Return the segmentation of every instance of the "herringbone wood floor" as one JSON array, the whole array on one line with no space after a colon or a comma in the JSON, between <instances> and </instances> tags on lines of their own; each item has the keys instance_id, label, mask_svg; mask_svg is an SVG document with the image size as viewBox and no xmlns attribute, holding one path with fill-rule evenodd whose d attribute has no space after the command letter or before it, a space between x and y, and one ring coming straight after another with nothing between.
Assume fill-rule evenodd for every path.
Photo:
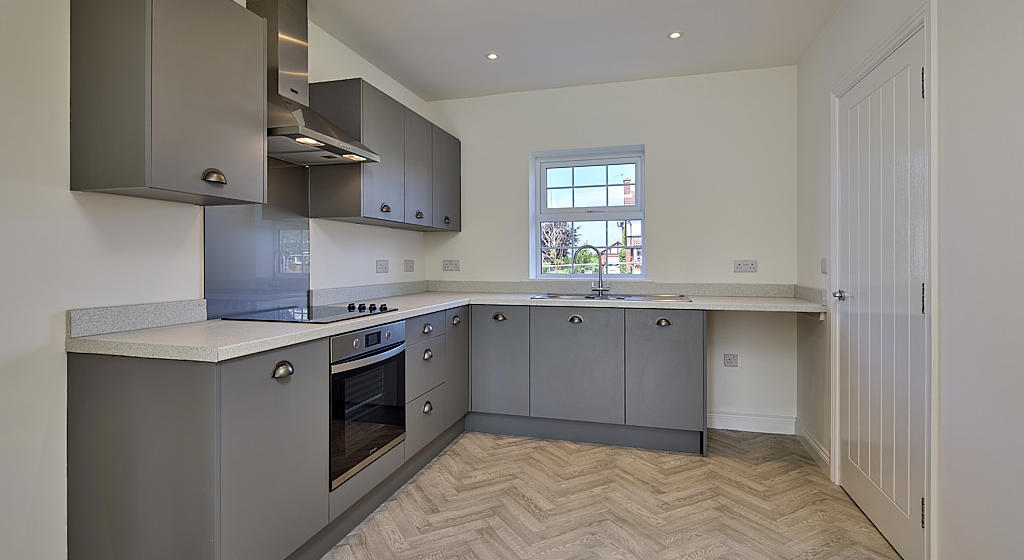
<instances>
[{"instance_id":1,"label":"herringbone wood floor","mask_svg":"<svg viewBox=\"0 0 1024 560\"><path fill-rule=\"evenodd\" d=\"M767 559L778 560L845 559L899 559L896 554L841 489L831 484L795 437L715 430L710 433L709 458L665 452L466 432L335 547L322 560L380 559L535 559L539 560L588 559Z\"/></svg>"}]
</instances>

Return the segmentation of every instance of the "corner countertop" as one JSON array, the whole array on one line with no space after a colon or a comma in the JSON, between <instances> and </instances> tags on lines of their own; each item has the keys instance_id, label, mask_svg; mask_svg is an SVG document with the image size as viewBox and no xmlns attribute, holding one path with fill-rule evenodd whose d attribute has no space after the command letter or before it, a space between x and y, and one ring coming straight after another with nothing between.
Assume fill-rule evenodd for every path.
<instances>
[{"instance_id":1,"label":"corner countertop","mask_svg":"<svg viewBox=\"0 0 1024 560\"><path fill-rule=\"evenodd\" d=\"M748 311L821 313L827 311L826 306L802 299L785 297L726 297L692 296L692 302L657 301L533 300L531 294L425 292L416 294L384 298L389 305L397 307L398 311L328 324L312 324L268 322L212 320L100 335L66 339L66 352L205 362L220 362L244 356L469 304L677 309L690 309L714 311Z\"/></svg>"}]
</instances>

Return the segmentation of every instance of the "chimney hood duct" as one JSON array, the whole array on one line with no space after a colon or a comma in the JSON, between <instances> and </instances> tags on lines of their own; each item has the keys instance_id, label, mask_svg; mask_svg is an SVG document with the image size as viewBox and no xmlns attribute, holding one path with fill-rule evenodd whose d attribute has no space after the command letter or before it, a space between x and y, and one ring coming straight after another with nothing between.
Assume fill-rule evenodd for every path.
<instances>
[{"instance_id":1,"label":"chimney hood duct","mask_svg":"<svg viewBox=\"0 0 1024 560\"><path fill-rule=\"evenodd\" d=\"M269 157L288 163L302 166L380 161L380 156L361 143L350 139L351 135L343 132L327 119L309 108L308 77L308 29L306 0L248 0L247 9L267 19L268 76L267 145Z\"/></svg>"}]
</instances>

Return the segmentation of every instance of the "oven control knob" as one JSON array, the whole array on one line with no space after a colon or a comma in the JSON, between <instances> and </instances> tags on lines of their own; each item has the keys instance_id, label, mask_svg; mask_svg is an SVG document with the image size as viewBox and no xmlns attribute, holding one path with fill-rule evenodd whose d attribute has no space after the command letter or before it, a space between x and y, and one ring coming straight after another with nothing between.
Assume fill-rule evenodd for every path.
<instances>
[{"instance_id":1,"label":"oven control knob","mask_svg":"<svg viewBox=\"0 0 1024 560\"><path fill-rule=\"evenodd\" d=\"M376 311L377 309L377 305L375 304L370 304L369 306L369 310L371 313Z\"/></svg>"},{"instance_id":2,"label":"oven control knob","mask_svg":"<svg viewBox=\"0 0 1024 560\"><path fill-rule=\"evenodd\" d=\"M348 311L350 312L354 312L356 309L356 305L353 303L349 303L347 307Z\"/></svg>"},{"instance_id":3,"label":"oven control knob","mask_svg":"<svg viewBox=\"0 0 1024 560\"><path fill-rule=\"evenodd\" d=\"M388 309L387 304L382 304L384 303L380 304L379 310L382 312L386 312Z\"/></svg>"},{"instance_id":4,"label":"oven control knob","mask_svg":"<svg viewBox=\"0 0 1024 560\"><path fill-rule=\"evenodd\" d=\"M357 349L361 346L361 341L359 338L355 338L352 343L353 347Z\"/></svg>"},{"instance_id":5,"label":"oven control knob","mask_svg":"<svg viewBox=\"0 0 1024 560\"><path fill-rule=\"evenodd\" d=\"M366 304L362 303L361 302L358 306L358 311L363 312L367 311L366 310Z\"/></svg>"}]
</instances>

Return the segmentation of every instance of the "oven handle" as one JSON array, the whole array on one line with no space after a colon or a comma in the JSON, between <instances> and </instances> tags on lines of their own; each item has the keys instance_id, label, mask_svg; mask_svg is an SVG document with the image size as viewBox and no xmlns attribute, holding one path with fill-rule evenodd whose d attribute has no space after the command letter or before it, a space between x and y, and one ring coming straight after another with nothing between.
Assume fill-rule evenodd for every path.
<instances>
[{"instance_id":1,"label":"oven handle","mask_svg":"<svg viewBox=\"0 0 1024 560\"><path fill-rule=\"evenodd\" d=\"M334 364L331 367L331 374L340 373L357 369L380 362L393 357L406 350L406 344L402 344L384 352L364 357L356 360Z\"/></svg>"}]
</instances>

